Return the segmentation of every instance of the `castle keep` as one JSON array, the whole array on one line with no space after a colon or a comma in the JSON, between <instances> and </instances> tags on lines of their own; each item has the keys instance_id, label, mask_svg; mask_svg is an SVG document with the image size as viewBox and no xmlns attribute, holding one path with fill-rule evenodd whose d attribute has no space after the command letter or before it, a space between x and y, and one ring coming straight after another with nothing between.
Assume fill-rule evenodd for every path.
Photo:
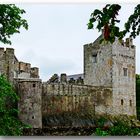
<instances>
[{"instance_id":1,"label":"castle keep","mask_svg":"<svg viewBox=\"0 0 140 140\"><path fill-rule=\"evenodd\" d=\"M32 68L29 63L19 62L14 53L14 49L10 48L5 49L0 47L0 74L5 74L8 80L12 82L15 86L20 98L18 103L19 113L19 118L24 122L30 124L35 128L43 128L42 118L50 114L60 113L65 112L83 112L86 110L92 110L95 114L104 115L102 114L115 115L121 115L136 116L136 103L135 80L135 47L132 42L133 39L127 38L125 42L117 40L112 44L99 43L102 36L101 36L92 43L84 45L84 75L67 76L66 74L61 74L61 76L55 75L47 82L42 82L39 78L39 69L35 67Z\"/></svg>"}]
</instances>

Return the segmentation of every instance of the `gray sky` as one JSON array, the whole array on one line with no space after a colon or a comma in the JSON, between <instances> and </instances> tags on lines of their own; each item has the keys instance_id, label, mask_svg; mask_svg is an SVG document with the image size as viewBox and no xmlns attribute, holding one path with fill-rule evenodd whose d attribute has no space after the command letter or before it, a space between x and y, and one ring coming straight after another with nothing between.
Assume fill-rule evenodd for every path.
<instances>
[{"instance_id":1,"label":"gray sky","mask_svg":"<svg viewBox=\"0 0 140 140\"><path fill-rule=\"evenodd\" d=\"M28 20L29 27L28 31L21 29L21 33L17 34L12 37L12 42L13 42L11 46L0 44L1 47L12 47L15 49L15 53L19 61L23 61L28 62L32 64L32 66L36 66L40 68L40 77L44 80L46 80L55 73L59 74L62 73L67 73L68 75L80 73L83 73L83 45L94 41L100 34L97 30L87 30L87 24L91 14L94 9L102 8L105 4L92 4L21 4L17 6L24 9L26 12L23 17ZM132 12L136 4L123 4L120 13L118 17L121 21L120 27L122 28L124 23ZM134 41L134 45L136 45L136 73L140 73L140 66L137 61L140 60L140 37L138 36Z\"/></svg>"}]
</instances>

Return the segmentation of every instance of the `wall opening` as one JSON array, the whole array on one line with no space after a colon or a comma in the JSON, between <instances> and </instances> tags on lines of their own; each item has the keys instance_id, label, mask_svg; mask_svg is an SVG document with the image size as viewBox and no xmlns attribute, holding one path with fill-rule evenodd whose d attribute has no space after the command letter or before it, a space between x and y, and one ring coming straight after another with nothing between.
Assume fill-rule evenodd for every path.
<instances>
[{"instance_id":1,"label":"wall opening","mask_svg":"<svg viewBox=\"0 0 140 140\"><path fill-rule=\"evenodd\" d=\"M132 105L132 100L129 101L130 105L131 107Z\"/></svg>"},{"instance_id":2,"label":"wall opening","mask_svg":"<svg viewBox=\"0 0 140 140\"><path fill-rule=\"evenodd\" d=\"M35 119L35 116L32 116L32 119Z\"/></svg>"},{"instance_id":3,"label":"wall opening","mask_svg":"<svg viewBox=\"0 0 140 140\"><path fill-rule=\"evenodd\" d=\"M93 63L97 63L97 54L93 54L95 55L92 55L93 59Z\"/></svg>"},{"instance_id":4,"label":"wall opening","mask_svg":"<svg viewBox=\"0 0 140 140\"><path fill-rule=\"evenodd\" d=\"M33 87L36 87L36 84L33 84Z\"/></svg>"},{"instance_id":5,"label":"wall opening","mask_svg":"<svg viewBox=\"0 0 140 140\"><path fill-rule=\"evenodd\" d=\"M123 68L123 75L126 76L128 75L128 69L127 68Z\"/></svg>"},{"instance_id":6,"label":"wall opening","mask_svg":"<svg viewBox=\"0 0 140 140\"><path fill-rule=\"evenodd\" d=\"M121 105L125 104L124 103L122 98L121 101Z\"/></svg>"}]
</instances>

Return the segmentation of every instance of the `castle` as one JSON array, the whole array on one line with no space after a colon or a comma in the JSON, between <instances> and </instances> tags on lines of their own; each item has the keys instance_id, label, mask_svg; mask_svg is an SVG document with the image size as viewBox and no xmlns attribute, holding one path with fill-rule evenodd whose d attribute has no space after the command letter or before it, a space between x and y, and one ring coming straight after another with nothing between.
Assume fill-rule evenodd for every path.
<instances>
[{"instance_id":1,"label":"castle","mask_svg":"<svg viewBox=\"0 0 140 140\"><path fill-rule=\"evenodd\" d=\"M61 76L54 75L50 80L46 82L42 82L39 78L39 70L36 66L32 68L29 63L19 62L14 53L14 49L7 47L5 51L4 48L0 48L0 74L5 74L8 80L14 84L20 99L18 103L19 113L19 117L23 122L31 125L35 128L43 128L42 118L49 114L59 113L64 112L82 111L90 109L94 111L95 114L124 115L132 116L136 116L136 103L135 80L135 47L132 42L133 39L127 38L125 42L122 40L121 42L117 40L112 44L108 44L100 43L101 35L92 43L84 45L84 74L79 76L79 77L75 75L76 79L72 76L68 76L65 74L61 74Z\"/></svg>"}]
</instances>

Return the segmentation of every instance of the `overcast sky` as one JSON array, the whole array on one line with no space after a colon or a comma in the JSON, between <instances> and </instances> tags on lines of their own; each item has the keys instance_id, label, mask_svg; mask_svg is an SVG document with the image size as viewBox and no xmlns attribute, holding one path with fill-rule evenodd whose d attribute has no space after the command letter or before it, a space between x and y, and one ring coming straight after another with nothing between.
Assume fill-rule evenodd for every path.
<instances>
[{"instance_id":1,"label":"overcast sky","mask_svg":"<svg viewBox=\"0 0 140 140\"><path fill-rule=\"evenodd\" d=\"M12 37L12 46L0 44L1 47L12 47L15 49L15 53L19 61L23 61L28 62L33 66L39 67L40 71L40 76L43 80L47 80L55 73L59 74L63 73L67 73L67 75L83 73L83 45L89 43L93 42L101 34L96 30L87 30L87 24L91 14L94 9L101 9L106 4L92 4L21 4L17 6L24 9L26 12L23 17L28 20L29 27L28 31L21 29L21 33L17 34ZM132 12L136 4L123 4L122 8L118 17L121 21L120 27L122 28L124 23ZM138 62L140 59L140 37L137 37L134 41L134 45L136 45L136 72L140 74L140 66Z\"/></svg>"}]
</instances>

